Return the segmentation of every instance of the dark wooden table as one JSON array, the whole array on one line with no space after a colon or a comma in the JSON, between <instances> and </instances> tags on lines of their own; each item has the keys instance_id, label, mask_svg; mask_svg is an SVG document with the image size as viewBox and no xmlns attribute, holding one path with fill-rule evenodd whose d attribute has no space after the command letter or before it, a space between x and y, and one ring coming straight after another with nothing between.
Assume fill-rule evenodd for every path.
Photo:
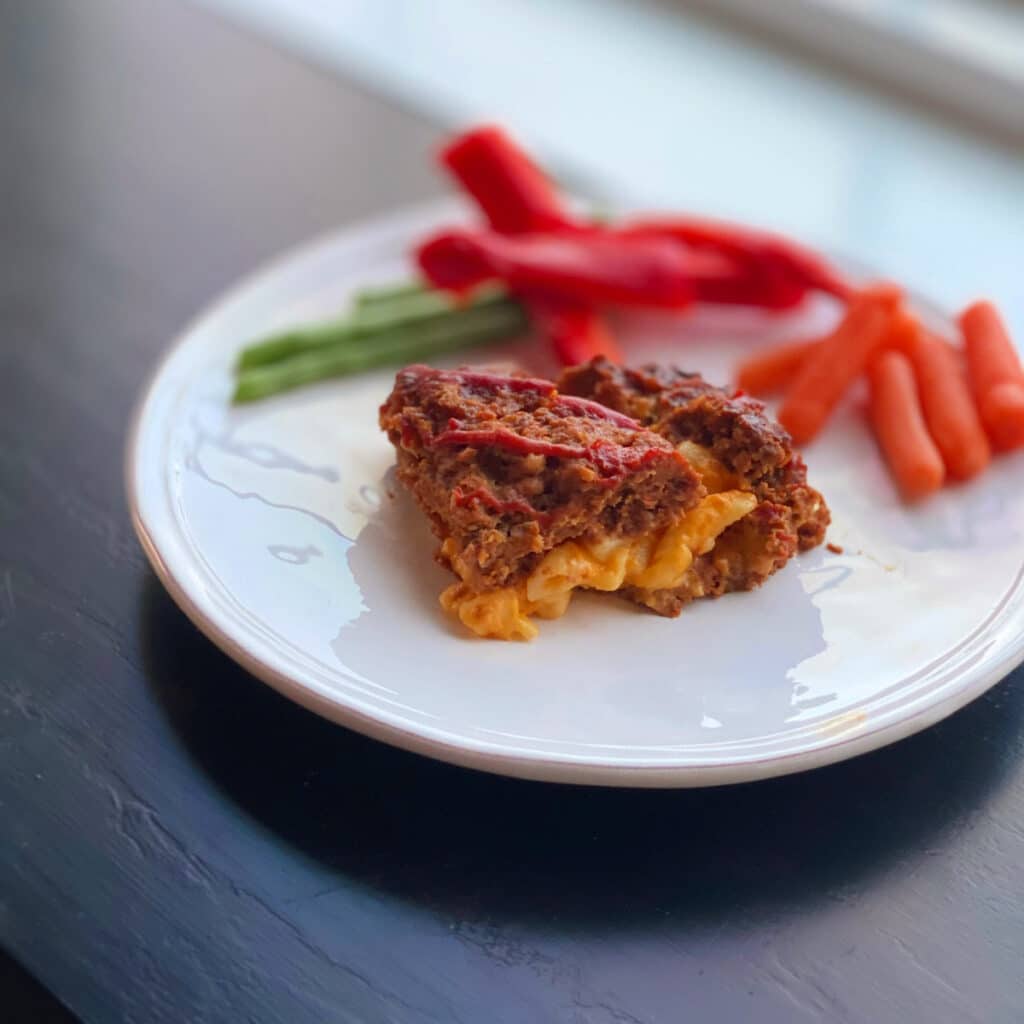
<instances>
[{"instance_id":1,"label":"dark wooden table","mask_svg":"<svg viewBox=\"0 0 1024 1024\"><path fill-rule=\"evenodd\" d=\"M529 784L458 770L390 749L312 717L246 675L197 634L154 580L131 533L120 477L125 428L137 392L167 341L204 302L269 255L323 228L441 191L424 158L437 130L176 0L0 0L0 326L0 943L58 1000L85 1021L440 1022L619 1024L688 1021L1018 1022L1024 1019L1024 676L1019 672L949 721L885 751L803 777L707 792L628 792ZM0 1019L37 1021L63 1018L9 963L0 972Z\"/></svg>"}]
</instances>

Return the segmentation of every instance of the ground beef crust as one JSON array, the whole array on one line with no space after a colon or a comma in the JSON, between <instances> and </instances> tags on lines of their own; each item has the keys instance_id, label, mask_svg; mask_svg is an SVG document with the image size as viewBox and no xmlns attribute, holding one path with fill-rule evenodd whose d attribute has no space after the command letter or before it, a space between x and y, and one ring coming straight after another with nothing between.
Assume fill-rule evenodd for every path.
<instances>
[{"instance_id":1,"label":"ground beef crust","mask_svg":"<svg viewBox=\"0 0 1024 1024\"><path fill-rule=\"evenodd\" d=\"M664 615L677 615L691 599L758 587L797 552L822 544L831 515L821 494L808 484L806 467L783 427L766 415L764 404L746 396L732 394L707 382L699 375L668 366L648 365L635 370L622 368L601 357L564 371L556 384L561 392L595 400L620 413L633 417L674 444L687 440L704 448L733 475L739 487L755 494L760 504L749 514L724 532L710 552L697 558L682 585L672 590L650 591L627 588L623 595Z\"/></svg>"},{"instance_id":2,"label":"ground beef crust","mask_svg":"<svg viewBox=\"0 0 1024 1024\"><path fill-rule=\"evenodd\" d=\"M742 479L745 486L752 488L769 474L789 464L794 457L791 439L782 426L767 416L763 403L743 395L731 394L709 383L700 375L665 366L649 365L636 370L619 367L601 356L590 362L564 371L558 382L558 388L566 393L596 400L623 414L631 416L673 442L690 441L708 449L719 462Z\"/></svg>"},{"instance_id":3,"label":"ground beef crust","mask_svg":"<svg viewBox=\"0 0 1024 1024\"><path fill-rule=\"evenodd\" d=\"M706 492L697 475L669 440L599 403L560 393L551 382L468 370L442 371L414 365L398 372L394 388L380 410L380 423L397 450L398 475L429 518L442 543L438 559L477 591L511 585L528 575L546 551L567 540L635 536L664 527L698 503Z\"/></svg>"}]
</instances>

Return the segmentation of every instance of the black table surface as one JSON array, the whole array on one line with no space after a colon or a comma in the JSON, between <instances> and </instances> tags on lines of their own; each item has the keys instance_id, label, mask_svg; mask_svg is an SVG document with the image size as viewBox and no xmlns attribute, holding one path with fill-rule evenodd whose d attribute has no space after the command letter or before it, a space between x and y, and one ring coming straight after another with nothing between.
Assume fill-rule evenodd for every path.
<instances>
[{"instance_id":1,"label":"black table surface","mask_svg":"<svg viewBox=\"0 0 1024 1024\"><path fill-rule=\"evenodd\" d=\"M439 130L178 0L0 0L0 326L0 943L59 1001L85 1021L433 1022L940 1021L1024 1021L1024 675L1019 671L953 718L886 750L804 776L711 791L620 791L524 783L448 767L367 740L299 710L244 673L195 631L156 582L131 532L120 474L126 426L136 395L163 348L198 308L269 255L325 228L443 191L425 157ZM40 994L3 970L2 1019L45 1020Z\"/></svg>"}]
</instances>

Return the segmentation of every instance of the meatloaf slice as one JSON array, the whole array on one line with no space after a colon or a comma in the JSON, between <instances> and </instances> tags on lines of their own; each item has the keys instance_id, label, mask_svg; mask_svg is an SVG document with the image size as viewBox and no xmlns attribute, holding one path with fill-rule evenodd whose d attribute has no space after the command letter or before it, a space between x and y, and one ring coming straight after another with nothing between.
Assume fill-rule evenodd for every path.
<instances>
[{"instance_id":1,"label":"meatloaf slice","mask_svg":"<svg viewBox=\"0 0 1024 1024\"><path fill-rule=\"evenodd\" d=\"M806 467L783 427L767 416L763 404L751 398L730 393L707 382L702 376L672 367L648 365L635 370L621 368L601 357L564 371L556 386L564 393L592 399L642 423L684 451L711 493L733 487L752 493L759 503L751 512L720 535L712 549L696 558L681 585L657 591L626 587L622 593L664 615L676 615L694 598L756 588L798 552L821 544L831 515L821 494L806 483Z\"/></svg>"},{"instance_id":2,"label":"meatloaf slice","mask_svg":"<svg viewBox=\"0 0 1024 1024\"><path fill-rule=\"evenodd\" d=\"M475 593L515 586L529 575L547 551L569 540L588 541L634 537L667 527L699 502L706 492L696 472L670 441L643 427L629 416L587 399L561 395L550 381L467 370L444 371L414 364L398 372L393 390L380 409L380 423L397 450L398 476L427 515L442 544L437 558Z\"/></svg>"}]
</instances>

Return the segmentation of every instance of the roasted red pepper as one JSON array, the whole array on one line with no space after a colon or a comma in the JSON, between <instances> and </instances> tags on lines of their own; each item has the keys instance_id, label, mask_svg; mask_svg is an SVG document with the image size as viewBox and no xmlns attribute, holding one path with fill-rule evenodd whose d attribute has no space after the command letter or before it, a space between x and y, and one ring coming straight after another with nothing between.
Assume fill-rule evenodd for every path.
<instances>
[{"instance_id":1,"label":"roasted red pepper","mask_svg":"<svg viewBox=\"0 0 1024 1024\"><path fill-rule=\"evenodd\" d=\"M800 302L809 289L819 290L845 301L850 296L850 286L828 263L815 253L777 235L727 223L697 218L675 216L638 220L617 228L617 232L627 237L651 237L672 238L699 251L714 251L732 260L737 270L734 287L726 287L717 295L701 296L707 301L750 304L775 308L787 308Z\"/></svg>"},{"instance_id":2,"label":"roasted red pepper","mask_svg":"<svg viewBox=\"0 0 1024 1024\"><path fill-rule=\"evenodd\" d=\"M479 205L492 228L504 234L574 229L573 219L565 210L556 189L540 169L501 129L494 126L483 126L455 138L440 154L441 161ZM613 336L600 315L587 307L552 298L545 301L533 299L528 302L535 323L550 339L559 359L571 365L601 354L616 362L623 361Z\"/></svg>"},{"instance_id":3,"label":"roasted red pepper","mask_svg":"<svg viewBox=\"0 0 1024 1024\"><path fill-rule=\"evenodd\" d=\"M587 362L596 356L602 355L613 361L619 361L621 357L615 340L605 323L604 318L598 315L588 306L575 306L560 302L547 302L538 298L530 300L530 311L537 326L550 341L558 358L563 365L572 366Z\"/></svg>"},{"instance_id":4,"label":"roasted red pepper","mask_svg":"<svg viewBox=\"0 0 1024 1024\"><path fill-rule=\"evenodd\" d=\"M572 219L564 210L556 189L536 164L498 126L482 126L458 137L440 152L441 161L479 205L493 229L505 234L554 230L572 227Z\"/></svg>"},{"instance_id":5,"label":"roasted red pepper","mask_svg":"<svg viewBox=\"0 0 1024 1024\"><path fill-rule=\"evenodd\" d=\"M604 233L536 234L505 236L492 232L455 230L439 234L419 248L417 258L424 275L437 287L463 293L489 280L501 280L516 294L597 306L633 306L670 309L684 309L695 301L691 261L685 248L670 240L658 238L623 238Z\"/></svg>"},{"instance_id":6,"label":"roasted red pepper","mask_svg":"<svg viewBox=\"0 0 1024 1024\"><path fill-rule=\"evenodd\" d=\"M786 276L773 272L772 268L752 268L734 265L730 272L703 279L696 284L698 301L712 304L741 305L779 311L793 308L801 303L807 295L809 289Z\"/></svg>"},{"instance_id":7,"label":"roasted red pepper","mask_svg":"<svg viewBox=\"0 0 1024 1024\"><path fill-rule=\"evenodd\" d=\"M792 309L816 289L846 301L851 291L843 278L818 255L777 235L721 222L683 216L645 218L606 230L578 222L566 211L554 186L539 168L499 127L483 126L454 139L441 153L441 161L476 201L497 233L452 232L431 240L419 253L422 268L433 284L460 292L488 279L502 279L527 302L535 323L551 340L559 358L568 363L582 362L600 353L619 361L614 339L594 307L623 305L678 309L696 302L745 305L776 310ZM637 243L635 247L617 247L615 240Z\"/></svg>"}]
</instances>

